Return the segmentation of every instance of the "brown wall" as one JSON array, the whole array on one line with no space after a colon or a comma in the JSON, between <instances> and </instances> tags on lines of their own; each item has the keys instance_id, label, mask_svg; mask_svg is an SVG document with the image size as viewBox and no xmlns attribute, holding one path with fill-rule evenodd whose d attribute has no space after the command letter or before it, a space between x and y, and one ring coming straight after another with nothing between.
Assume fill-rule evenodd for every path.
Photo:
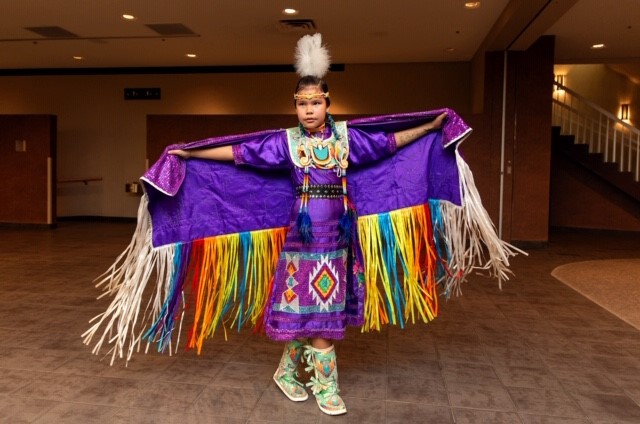
<instances>
[{"instance_id":1,"label":"brown wall","mask_svg":"<svg viewBox=\"0 0 640 424\"><path fill-rule=\"evenodd\" d=\"M640 203L620 191L586 169L561 154L554 154L552 164L552 181L550 199L550 226L560 227L618 230L627 231L640 231Z\"/></svg>"},{"instance_id":2,"label":"brown wall","mask_svg":"<svg viewBox=\"0 0 640 424\"><path fill-rule=\"evenodd\" d=\"M0 182L0 223L41 224L55 224L55 177L56 117L49 115L0 115ZM22 152L16 151L16 140L26 140L26 151ZM53 202L48 205L48 197Z\"/></svg>"},{"instance_id":3,"label":"brown wall","mask_svg":"<svg viewBox=\"0 0 640 424\"><path fill-rule=\"evenodd\" d=\"M502 224L502 237L506 240L545 243L548 239L551 130L551 101L553 73L554 37L542 37L526 51L508 53L506 90L503 199ZM494 214L499 211L503 100L503 81L505 56L503 52L493 52L486 55L485 90L484 129L480 143L485 150L486 166L493 184L484 200L488 210ZM496 224L499 217L495 217Z\"/></svg>"},{"instance_id":4,"label":"brown wall","mask_svg":"<svg viewBox=\"0 0 640 424\"><path fill-rule=\"evenodd\" d=\"M552 95L552 88L554 57L554 37L542 37L526 51L515 55L516 66L514 131L515 135L513 145L513 178L511 236L512 240L546 241L548 236L550 175L551 149Z\"/></svg>"}]
</instances>

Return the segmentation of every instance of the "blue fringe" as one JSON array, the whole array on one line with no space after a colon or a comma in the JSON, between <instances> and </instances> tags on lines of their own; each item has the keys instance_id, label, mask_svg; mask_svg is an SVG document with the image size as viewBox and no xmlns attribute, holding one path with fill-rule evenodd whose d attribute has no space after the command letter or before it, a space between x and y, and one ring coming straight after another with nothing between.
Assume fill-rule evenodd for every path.
<instances>
[{"instance_id":1,"label":"blue fringe","mask_svg":"<svg viewBox=\"0 0 640 424\"><path fill-rule=\"evenodd\" d=\"M401 263L404 270L406 267L402 262L402 258L398 258L396 239L393 232L393 228L390 217L388 213L380 213L378 222L382 239L382 252L383 260L385 264L391 287L390 288L395 308L396 316L388 316L391 323L399 325L402 330L404 327L404 321L403 312L406 306L406 302L400 281L399 281L397 265L398 259ZM391 311L390 299L387 299L388 311Z\"/></svg>"},{"instance_id":2,"label":"blue fringe","mask_svg":"<svg viewBox=\"0 0 640 424\"><path fill-rule=\"evenodd\" d=\"M312 222L308 211L305 209L300 211L297 217L296 224L300 236L304 244L309 244L313 241Z\"/></svg>"},{"instance_id":3,"label":"blue fringe","mask_svg":"<svg viewBox=\"0 0 640 424\"><path fill-rule=\"evenodd\" d=\"M239 311L240 311L237 326L239 332L241 331L241 327L249 317L248 315L243 318L243 311L247 286L247 279L249 272L253 272L251 268L246 266L249 262L249 255L252 245L252 240L250 232L242 232L240 234L241 250L243 254L244 272L242 276L239 280L239 300L240 298ZM249 312L254 306L248 305L247 311Z\"/></svg>"},{"instance_id":4,"label":"blue fringe","mask_svg":"<svg viewBox=\"0 0 640 424\"><path fill-rule=\"evenodd\" d=\"M450 253L447 246L442 240L444 239L443 235L444 231L444 218L441 212L440 204L441 200L430 199L429 204L431 215L434 241L437 252L437 256L443 260L448 261L450 257ZM436 279L439 280L447 275L447 271L442 262L438 259L436 270ZM447 297L450 293L442 293Z\"/></svg>"},{"instance_id":5,"label":"blue fringe","mask_svg":"<svg viewBox=\"0 0 640 424\"><path fill-rule=\"evenodd\" d=\"M342 216L339 222L339 243L349 244L351 241L353 235L353 231L356 220L356 215L353 209L349 208Z\"/></svg>"},{"instance_id":6,"label":"blue fringe","mask_svg":"<svg viewBox=\"0 0 640 424\"><path fill-rule=\"evenodd\" d=\"M159 352L164 352L171 340L171 334L174 328L175 320L179 313L182 296L183 287L188 269L188 261L191 249L191 244L177 244L173 260L173 265L174 271L171 277L170 292L156 320L144 334L142 338L150 343L157 343L157 348Z\"/></svg>"}]
</instances>

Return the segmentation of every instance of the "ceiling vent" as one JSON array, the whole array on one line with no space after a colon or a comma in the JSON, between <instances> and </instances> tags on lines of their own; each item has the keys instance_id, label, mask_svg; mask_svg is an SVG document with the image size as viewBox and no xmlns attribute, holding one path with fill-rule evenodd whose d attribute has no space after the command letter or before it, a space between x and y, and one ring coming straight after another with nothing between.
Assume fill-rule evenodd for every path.
<instances>
[{"instance_id":1,"label":"ceiling vent","mask_svg":"<svg viewBox=\"0 0 640 424\"><path fill-rule=\"evenodd\" d=\"M179 23L167 23L165 24L147 24L146 26L162 36L183 36L196 35L193 31L184 25Z\"/></svg>"},{"instance_id":2,"label":"ceiling vent","mask_svg":"<svg viewBox=\"0 0 640 424\"><path fill-rule=\"evenodd\" d=\"M40 27L25 27L24 29L35 33L45 38L57 39L64 38L78 38L78 35L71 32L63 28L56 26L44 26Z\"/></svg>"},{"instance_id":3,"label":"ceiling vent","mask_svg":"<svg viewBox=\"0 0 640 424\"><path fill-rule=\"evenodd\" d=\"M307 19L293 19L289 20L283 20L279 21L279 29L283 32L294 32L298 33L311 32L316 30L315 24L313 20Z\"/></svg>"}]
</instances>

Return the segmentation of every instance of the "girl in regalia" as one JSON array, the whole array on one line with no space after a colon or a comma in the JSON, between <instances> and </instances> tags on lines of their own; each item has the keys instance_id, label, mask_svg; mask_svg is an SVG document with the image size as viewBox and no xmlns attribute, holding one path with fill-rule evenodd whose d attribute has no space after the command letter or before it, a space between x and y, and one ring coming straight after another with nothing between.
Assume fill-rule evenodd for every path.
<instances>
[{"instance_id":1,"label":"girl in regalia","mask_svg":"<svg viewBox=\"0 0 640 424\"><path fill-rule=\"evenodd\" d=\"M508 277L508 258L521 251L500 240L480 200L469 169L456 148L472 131L454 111L448 109L356 119L348 122L335 122L328 111L332 100L324 76L329 68L329 57L319 34L300 38L296 52L296 70L300 76L293 98L299 125L293 128L213 138L169 147L141 179L145 186L133 240L99 282L114 299L83 336L87 345L98 336L93 352L97 354L103 343L111 344L112 364L117 355L128 360L144 341L157 344L160 351L177 349L186 310L193 310L191 328L187 330L187 347L200 350L217 329L251 325L274 340L285 342L284 352L272 379L291 401L304 401L309 397L305 386L310 386L320 409L329 416L347 413L339 392L336 354L332 341L343 339L347 325L361 326L363 331L380 330L381 325L433 320L437 315L437 294L452 295L473 270L482 269L500 281ZM297 369L303 360L312 376L306 385L299 381ZM154 290L145 290L147 282L154 280Z\"/></svg>"},{"instance_id":2,"label":"girl in regalia","mask_svg":"<svg viewBox=\"0 0 640 424\"><path fill-rule=\"evenodd\" d=\"M347 170L350 165L358 166L392 155L396 150L434 129L439 129L447 113L443 113L432 121L410 129L394 133L367 133L350 129L343 123L336 123L328 112L331 102L327 83L322 79L329 67L328 55L319 34L302 37L297 46L297 70L300 75L293 98L299 125L287 131L286 137L197 150L171 150L167 153L187 159L192 158L235 161L236 165L270 169L277 168L290 169L296 197L284 246L280 254L271 286L270 299L265 316L265 333L274 340L286 342L282 358L273 378L280 389L291 401L304 401L309 397L303 385L296 377L296 370L304 353L310 371L316 372L310 385L319 407L326 414L337 415L346 413L346 407L339 394L336 355L332 340L344 338L346 325L363 325L363 308L357 306L362 302L362 261L357 235L356 212L349 201L346 186Z\"/></svg>"}]
</instances>

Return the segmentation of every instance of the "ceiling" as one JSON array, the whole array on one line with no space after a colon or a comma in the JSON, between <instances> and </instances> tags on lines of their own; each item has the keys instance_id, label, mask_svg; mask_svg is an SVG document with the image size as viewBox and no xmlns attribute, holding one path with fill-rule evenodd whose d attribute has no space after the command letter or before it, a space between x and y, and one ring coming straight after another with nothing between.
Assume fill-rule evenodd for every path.
<instances>
[{"instance_id":1,"label":"ceiling","mask_svg":"<svg viewBox=\"0 0 640 424\"><path fill-rule=\"evenodd\" d=\"M254 65L291 64L296 39L308 32L322 32L335 64L468 61L483 51L526 48L541 35L556 35L556 63L606 63L640 82L640 0L482 0L478 10L464 9L465 0L400 0L393 2L373 0L324 0L315 2L299 0L180 0L93 0L89 2L76 0L5 0L0 6L0 70L48 69ZM56 27L70 32L46 37L41 35L42 27ZM312 20L314 29L306 22L284 27L280 20ZM149 26L156 24L178 24L161 31L163 35ZM286 7L300 9L296 16L284 16L282 10ZM607 46L597 51L589 47L597 42ZM122 18L124 13L136 16L135 20L127 21ZM198 57L188 58L187 53L194 53Z\"/></svg>"}]
</instances>

